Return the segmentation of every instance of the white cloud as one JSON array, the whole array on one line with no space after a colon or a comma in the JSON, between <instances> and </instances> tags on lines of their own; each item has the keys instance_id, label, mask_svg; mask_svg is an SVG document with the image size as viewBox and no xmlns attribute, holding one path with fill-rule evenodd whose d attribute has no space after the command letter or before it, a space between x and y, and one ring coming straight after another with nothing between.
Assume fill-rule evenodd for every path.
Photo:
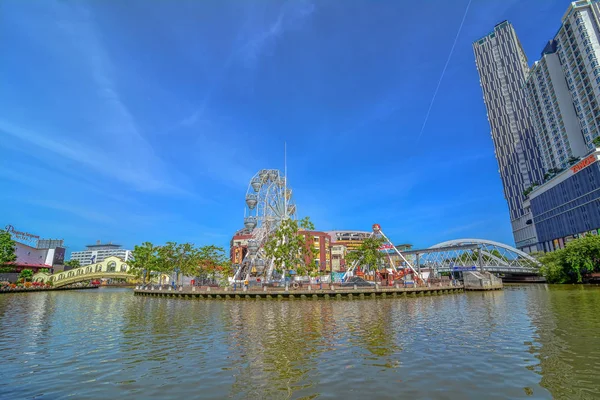
<instances>
[{"instance_id":1,"label":"white cloud","mask_svg":"<svg viewBox=\"0 0 600 400\"><path fill-rule=\"evenodd\" d=\"M136 190L181 194L186 192L178 188L168 167L157 154L149 141L143 134L134 116L124 101L119 88L116 69L96 27L93 14L79 3L47 2L19 26L23 35L29 38L31 48L39 51L56 65L52 65L52 70L77 71L67 78L63 75L48 75L46 82L31 87L30 92L56 90L48 82L69 87L77 87L76 95L56 93L56 104L47 104L47 109L55 111L51 120L44 111L28 106L27 111L18 116L5 116L0 122L0 136L9 136L35 148L27 154L43 159L53 158L53 164L72 162L123 183ZM36 36L28 32L33 24L40 27ZM45 70L39 69L42 76Z\"/></svg>"}]
</instances>

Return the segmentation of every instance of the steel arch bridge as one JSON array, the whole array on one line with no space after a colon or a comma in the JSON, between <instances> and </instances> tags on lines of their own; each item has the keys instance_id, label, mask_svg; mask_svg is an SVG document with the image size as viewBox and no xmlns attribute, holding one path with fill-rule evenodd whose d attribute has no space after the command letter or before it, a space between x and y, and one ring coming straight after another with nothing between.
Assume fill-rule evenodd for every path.
<instances>
[{"instance_id":1,"label":"steel arch bridge","mask_svg":"<svg viewBox=\"0 0 600 400\"><path fill-rule=\"evenodd\" d=\"M104 278L113 279L130 279L135 277L132 273L130 266L120 258L112 256L98 263L75 268L71 270L50 274L42 272L36 274L32 277L32 281L45 283L52 282L54 287L60 287L80 282L100 279Z\"/></svg>"},{"instance_id":2,"label":"steel arch bridge","mask_svg":"<svg viewBox=\"0 0 600 400\"><path fill-rule=\"evenodd\" d=\"M540 263L533 257L511 246L490 240L468 238L470 239L457 239L439 243L427 249L406 251L402 254L410 256L417 268L430 268L439 272L465 271L474 269L497 273L510 274L539 274Z\"/></svg>"}]
</instances>

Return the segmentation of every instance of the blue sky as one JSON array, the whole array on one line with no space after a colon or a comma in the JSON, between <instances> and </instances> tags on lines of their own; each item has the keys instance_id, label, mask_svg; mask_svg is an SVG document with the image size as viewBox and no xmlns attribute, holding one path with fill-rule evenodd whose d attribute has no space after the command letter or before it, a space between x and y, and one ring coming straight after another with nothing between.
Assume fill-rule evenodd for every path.
<instances>
[{"instance_id":1,"label":"blue sky","mask_svg":"<svg viewBox=\"0 0 600 400\"><path fill-rule=\"evenodd\" d=\"M283 168L283 147L287 141L288 174L300 215L311 217L319 230L346 229L368 230L376 221L395 242L408 242L420 247L459 237L489 238L514 245L470 43L492 30L495 24L507 18L513 23L532 64L558 28L569 1L473 0L426 125L420 137L425 117L468 1L425 0L417 2L372 0L208 1L53 1L3 0L0 19L0 77L0 223L47 237L64 238L71 252L97 240L117 242L129 246L148 240L158 244L169 240L227 246L232 233L243 225L244 196L250 179L260 168Z\"/></svg>"}]
</instances>

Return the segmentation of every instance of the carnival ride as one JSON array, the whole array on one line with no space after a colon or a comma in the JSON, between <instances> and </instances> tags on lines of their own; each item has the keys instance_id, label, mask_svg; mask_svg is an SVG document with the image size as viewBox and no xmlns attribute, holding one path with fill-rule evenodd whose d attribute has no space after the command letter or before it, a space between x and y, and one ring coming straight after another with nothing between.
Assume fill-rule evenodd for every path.
<instances>
[{"instance_id":1,"label":"carnival ride","mask_svg":"<svg viewBox=\"0 0 600 400\"><path fill-rule=\"evenodd\" d=\"M264 250L264 246L277 229L284 219L296 219L296 206L292 197L292 191L288 186L286 177L278 169L262 169L253 176L248 185L245 200L244 223L244 231L252 236L248 241L246 253L241 263L237 268L232 282L262 279L264 283L271 281L274 275L274 266L273 259L268 258Z\"/></svg>"},{"instance_id":2,"label":"carnival ride","mask_svg":"<svg viewBox=\"0 0 600 400\"><path fill-rule=\"evenodd\" d=\"M371 232L367 237L381 238L383 243L378 250L385 253L387 257L387 266L383 269L376 269L373 273L378 276L381 281L391 281L406 280L411 275L411 279L418 283L426 282L426 277L419 271L412 264L396 247L383 232L379 224L374 224ZM357 259L347 269L341 279L343 283L353 276L363 277L366 274L360 268L361 259ZM395 263L392 255L396 255L398 259Z\"/></svg>"}]
</instances>

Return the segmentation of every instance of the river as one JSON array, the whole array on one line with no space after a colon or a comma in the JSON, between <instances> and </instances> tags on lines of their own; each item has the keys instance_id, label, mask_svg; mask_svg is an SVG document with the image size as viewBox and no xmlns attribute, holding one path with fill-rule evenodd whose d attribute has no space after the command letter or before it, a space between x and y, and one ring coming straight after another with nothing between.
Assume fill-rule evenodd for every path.
<instances>
[{"instance_id":1,"label":"river","mask_svg":"<svg viewBox=\"0 0 600 400\"><path fill-rule=\"evenodd\" d=\"M175 398L294 399L372 398L385 399L410 398L449 399L555 398L582 399L600 398L600 291L599 287L531 285L509 286L500 292L456 294L433 297L338 300L184 300L133 296L131 289L102 289L0 295L0 398L75 399L122 398L159 399Z\"/></svg>"}]
</instances>

